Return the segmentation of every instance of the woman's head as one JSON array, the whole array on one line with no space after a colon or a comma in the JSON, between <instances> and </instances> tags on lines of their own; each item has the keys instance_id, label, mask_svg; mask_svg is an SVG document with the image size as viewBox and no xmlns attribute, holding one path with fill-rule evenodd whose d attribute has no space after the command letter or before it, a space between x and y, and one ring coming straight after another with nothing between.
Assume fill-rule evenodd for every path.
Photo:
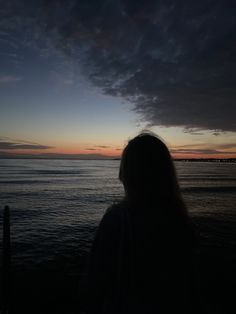
<instances>
[{"instance_id":1,"label":"woman's head","mask_svg":"<svg viewBox=\"0 0 236 314\"><path fill-rule=\"evenodd\" d=\"M131 140L125 148L123 152L120 167L119 178L124 186L126 198L130 200L147 200L152 201L155 199L165 199L179 196L179 188L178 184L172 159L168 149L162 140L152 133L145 132L140 134Z\"/></svg>"}]
</instances>

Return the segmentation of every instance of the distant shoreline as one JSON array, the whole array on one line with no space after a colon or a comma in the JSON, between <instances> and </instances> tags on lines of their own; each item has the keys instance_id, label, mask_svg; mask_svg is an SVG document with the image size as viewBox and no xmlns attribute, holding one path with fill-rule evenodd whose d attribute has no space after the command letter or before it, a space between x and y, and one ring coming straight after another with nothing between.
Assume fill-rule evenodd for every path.
<instances>
[{"instance_id":1,"label":"distant shoreline","mask_svg":"<svg viewBox=\"0 0 236 314\"><path fill-rule=\"evenodd\" d=\"M108 157L100 158L92 158L64 157L41 157L23 156L12 156L8 157L0 156L0 160L17 159L22 160L20 159L31 160L87 160L119 160L122 158L112 158ZM174 161L191 162L210 162L229 163L236 163L236 158L187 158L189 159L184 158L180 158L178 159L174 159Z\"/></svg>"},{"instance_id":2,"label":"distant shoreline","mask_svg":"<svg viewBox=\"0 0 236 314\"><path fill-rule=\"evenodd\" d=\"M174 159L174 161L178 161L191 162L215 162L232 163L236 163L236 158L221 158L223 159L219 158L193 158L189 159Z\"/></svg>"}]
</instances>

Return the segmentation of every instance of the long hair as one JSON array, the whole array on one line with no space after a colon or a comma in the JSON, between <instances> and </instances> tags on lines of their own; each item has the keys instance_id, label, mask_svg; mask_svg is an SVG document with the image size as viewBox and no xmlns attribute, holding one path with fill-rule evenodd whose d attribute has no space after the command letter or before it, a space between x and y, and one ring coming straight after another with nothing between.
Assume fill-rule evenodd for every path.
<instances>
[{"instance_id":1,"label":"long hair","mask_svg":"<svg viewBox=\"0 0 236 314\"><path fill-rule=\"evenodd\" d=\"M119 176L120 181L123 183L125 192L125 199L129 202L139 204L147 203L153 206L160 204L170 204L175 205L185 216L187 213L186 208L181 195L179 186L173 161L168 149L164 142L153 133L149 132L142 132L142 133L130 140L123 151L120 165Z\"/></svg>"}]
</instances>

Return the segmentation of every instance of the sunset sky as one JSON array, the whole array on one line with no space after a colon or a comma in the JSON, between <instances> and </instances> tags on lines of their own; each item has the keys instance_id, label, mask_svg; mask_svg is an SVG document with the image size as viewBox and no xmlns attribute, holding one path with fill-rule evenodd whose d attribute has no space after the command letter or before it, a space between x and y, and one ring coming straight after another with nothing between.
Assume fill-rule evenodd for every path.
<instances>
[{"instance_id":1,"label":"sunset sky","mask_svg":"<svg viewBox=\"0 0 236 314\"><path fill-rule=\"evenodd\" d=\"M128 139L134 136L144 129L152 130L165 140L175 158L236 157L236 4L233 0L222 1L201 0L197 1L119 0L46 0L24 1L14 0L6 1L0 0L0 157L15 154L75 154L119 156Z\"/></svg>"}]
</instances>

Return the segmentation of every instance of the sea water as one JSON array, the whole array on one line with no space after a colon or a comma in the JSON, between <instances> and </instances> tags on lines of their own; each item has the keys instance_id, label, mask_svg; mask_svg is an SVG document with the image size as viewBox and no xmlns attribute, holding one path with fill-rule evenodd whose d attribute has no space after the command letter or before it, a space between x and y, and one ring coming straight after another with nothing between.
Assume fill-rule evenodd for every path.
<instances>
[{"instance_id":1,"label":"sea water","mask_svg":"<svg viewBox=\"0 0 236 314\"><path fill-rule=\"evenodd\" d=\"M0 212L1 224L4 205L9 205L11 210L11 224L12 256L14 265L23 265L31 267L64 257L69 260L71 256L87 254L89 250L97 225L108 206L122 198L124 189L118 179L119 160L48 160L26 159L1 159L0 164L0 191L1 195ZM210 246L228 247L232 251L236 244L236 164L230 163L208 162L186 162L176 161L175 163L180 184L184 199L188 207L191 219L199 226L199 231L206 244Z\"/></svg>"}]
</instances>

